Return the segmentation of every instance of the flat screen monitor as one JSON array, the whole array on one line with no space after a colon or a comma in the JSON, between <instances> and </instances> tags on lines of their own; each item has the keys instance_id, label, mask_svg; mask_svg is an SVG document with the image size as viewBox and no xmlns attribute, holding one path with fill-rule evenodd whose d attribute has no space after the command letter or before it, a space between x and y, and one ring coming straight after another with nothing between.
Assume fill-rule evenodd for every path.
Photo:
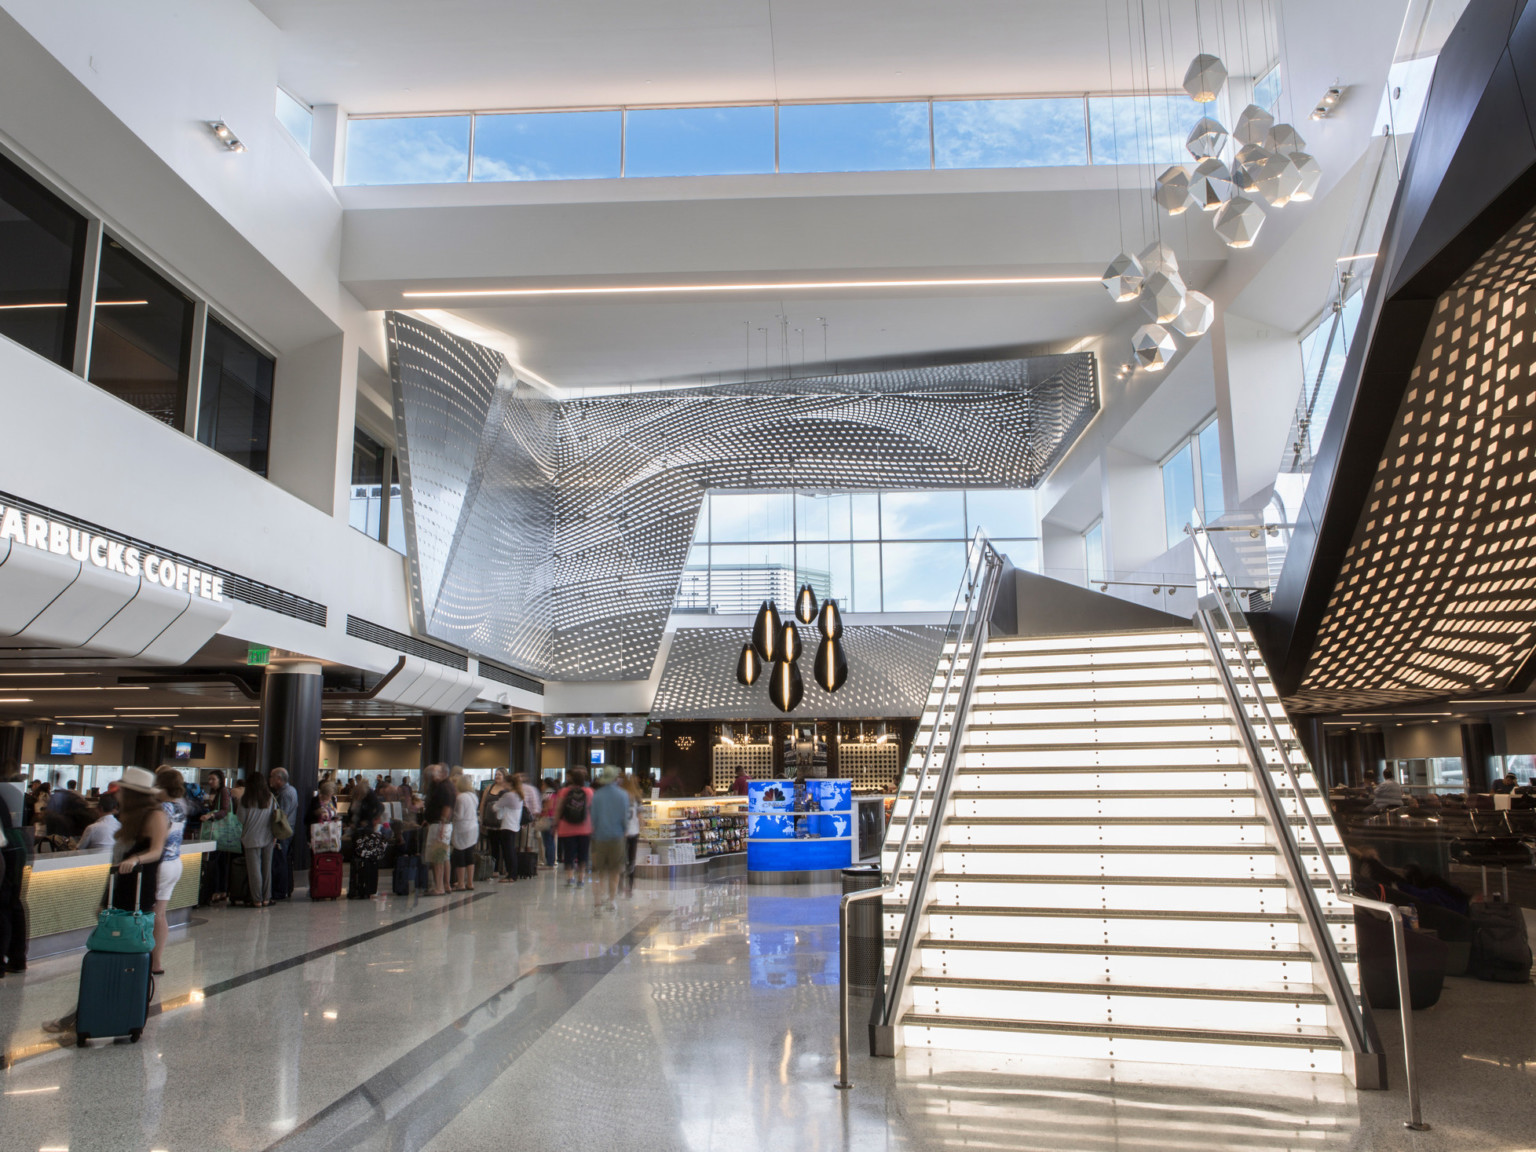
<instances>
[{"instance_id":1,"label":"flat screen monitor","mask_svg":"<svg viewBox=\"0 0 1536 1152\"><path fill-rule=\"evenodd\" d=\"M183 761L191 759L192 745L190 742L177 742L175 746L174 759Z\"/></svg>"},{"instance_id":2,"label":"flat screen monitor","mask_svg":"<svg viewBox=\"0 0 1536 1152\"><path fill-rule=\"evenodd\" d=\"M89 755L93 752L94 737L53 735L50 740L50 756L60 756Z\"/></svg>"},{"instance_id":3,"label":"flat screen monitor","mask_svg":"<svg viewBox=\"0 0 1536 1152\"><path fill-rule=\"evenodd\" d=\"M605 749L592 749L590 752L590 764L596 766L600 766L605 764Z\"/></svg>"}]
</instances>

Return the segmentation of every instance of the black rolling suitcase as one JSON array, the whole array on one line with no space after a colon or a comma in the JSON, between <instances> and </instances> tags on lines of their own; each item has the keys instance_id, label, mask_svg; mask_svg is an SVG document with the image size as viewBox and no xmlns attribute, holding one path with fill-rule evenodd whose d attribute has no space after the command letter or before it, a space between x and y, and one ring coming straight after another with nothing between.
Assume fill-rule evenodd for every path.
<instances>
[{"instance_id":1,"label":"black rolling suitcase","mask_svg":"<svg viewBox=\"0 0 1536 1152\"><path fill-rule=\"evenodd\" d=\"M251 904L253 900L245 855L241 854L231 854L229 865L229 885L228 890L229 904Z\"/></svg>"}]
</instances>

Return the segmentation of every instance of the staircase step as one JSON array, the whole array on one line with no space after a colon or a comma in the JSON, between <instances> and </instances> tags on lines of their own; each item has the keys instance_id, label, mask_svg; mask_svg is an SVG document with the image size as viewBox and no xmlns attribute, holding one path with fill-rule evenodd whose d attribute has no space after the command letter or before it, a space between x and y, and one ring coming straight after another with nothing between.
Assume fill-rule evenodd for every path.
<instances>
[{"instance_id":1,"label":"staircase step","mask_svg":"<svg viewBox=\"0 0 1536 1152\"><path fill-rule=\"evenodd\" d=\"M1171 941L1197 941L1224 948L1261 950L1309 947L1300 915L1286 910L1263 913L1106 909L1000 908L993 905L928 905L925 931L930 938L1045 944L1050 943L1126 947L1167 945ZM1355 934L1352 914L1340 911L1326 917L1336 947L1345 954L1355 951ZM906 901L893 901L883 907L884 938L893 947L905 920Z\"/></svg>"},{"instance_id":2,"label":"staircase step","mask_svg":"<svg viewBox=\"0 0 1536 1152\"><path fill-rule=\"evenodd\" d=\"M902 1018L904 1044L913 1046L1131 1062L1200 1064L1239 1068L1339 1073L1343 1070L1343 1043L1323 1029L1308 1029L1296 1034L1085 1024L1068 1021L1008 1021L986 1018L908 1014Z\"/></svg>"},{"instance_id":3,"label":"staircase step","mask_svg":"<svg viewBox=\"0 0 1536 1152\"><path fill-rule=\"evenodd\" d=\"M981 903L1002 906L1137 910L1265 913L1273 916L1290 912L1290 882L1283 877L1164 877L957 873L940 871L930 878L927 890L931 910ZM1313 885L1324 908L1338 910L1347 907L1336 900L1322 878L1314 878ZM898 902L908 899L913 875L904 872L893 895Z\"/></svg>"},{"instance_id":4,"label":"staircase step","mask_svg":"<svg viewBox=\"0 0 1536 1152\"><path fill-rule=\"evenodd\" d=\"M912 1014L925 1018L951 1016L979 1018L984 1014L1006 1020L1067 1020L1107 1026L1198 1028L1204 1030L1298 1034L1298 1030L1327 1028L1329 998L1316 989L1289 984L1266 984L1245 988L1124 984L1120 983L966 978L919 972L909 982L913 995Z\"/></svg>"}]
</instances>

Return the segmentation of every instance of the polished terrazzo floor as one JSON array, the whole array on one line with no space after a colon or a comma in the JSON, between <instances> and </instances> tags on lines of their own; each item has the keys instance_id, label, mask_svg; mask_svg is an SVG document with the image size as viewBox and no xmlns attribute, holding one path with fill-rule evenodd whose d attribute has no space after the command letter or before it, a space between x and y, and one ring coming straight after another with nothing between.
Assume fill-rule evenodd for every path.
<instances>
[{"instance_id":1,"label":"polished terrazzo floor","mask_svg":"<svg viewBox=\"0 0 1536 1152\"><path fill-rule=\"evenodd\" d=\"M1438 1007L1416 1015L1428 1133L1406 1133L1400 1067L1391 1092L1357 1093L1337 1078L1041 1063L957 1054L854 1059L854 1091L835 1092L836 896L830 889L765 889L732 882L679 888L643 887L613 915L594 919L588 897L545 875L533 882L480 888L473 896L280 905L268 911L216 910L173 938L154 1016L142 1043L63 1047L39 1027L74 1006L79 954L38 961L24 977L0 980L0 1038L10 1067L0 1074L0 1149L116 1152L358 1149L447 1151L584 1148L742 1152L967 1148L1080 1149L1384 1149L1511 1152L1536 1145L1536 987L1451 980ZM1396 1043L1395 1019L1381 1015L1383 1038Z\"/></svg>"}]
</instances>

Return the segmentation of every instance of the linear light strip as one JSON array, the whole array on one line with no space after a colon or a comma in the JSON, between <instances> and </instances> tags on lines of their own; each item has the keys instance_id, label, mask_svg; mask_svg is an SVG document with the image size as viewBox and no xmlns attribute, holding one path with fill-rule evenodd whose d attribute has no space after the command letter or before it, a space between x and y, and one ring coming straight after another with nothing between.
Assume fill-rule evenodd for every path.
<instances>
[{"instance_id":1,"label":"linear light strip","mask_svg":"<svg viewBox=\"0 0 1536 1152\"><path fill-rule=\"evenodd\" d=\"M62 309L68 307L67 302L45 302L43 303L6 304L0 304L0 310ZM149 304L148 300L99 301L95 302L97 307L118 306L140 306Z\"/></svg>"},{"instance_id":2,"label":"linear light strip","mask_svg":"<svg viewBox=\"0 0 1536 1152\"><path fill-rule=\"evenodd\" d=\"M1091 275L1066 276L840 281L770 282L725 284L619 285L541 288L435 290L404 291L402 297L414 299L439 298L491 298L644 294L699 294L717 292L789 291L825 289L870 289L920 287L986 287L1001 286L1100 283L1100 277Z\"/></svg>"}]
</instances>

